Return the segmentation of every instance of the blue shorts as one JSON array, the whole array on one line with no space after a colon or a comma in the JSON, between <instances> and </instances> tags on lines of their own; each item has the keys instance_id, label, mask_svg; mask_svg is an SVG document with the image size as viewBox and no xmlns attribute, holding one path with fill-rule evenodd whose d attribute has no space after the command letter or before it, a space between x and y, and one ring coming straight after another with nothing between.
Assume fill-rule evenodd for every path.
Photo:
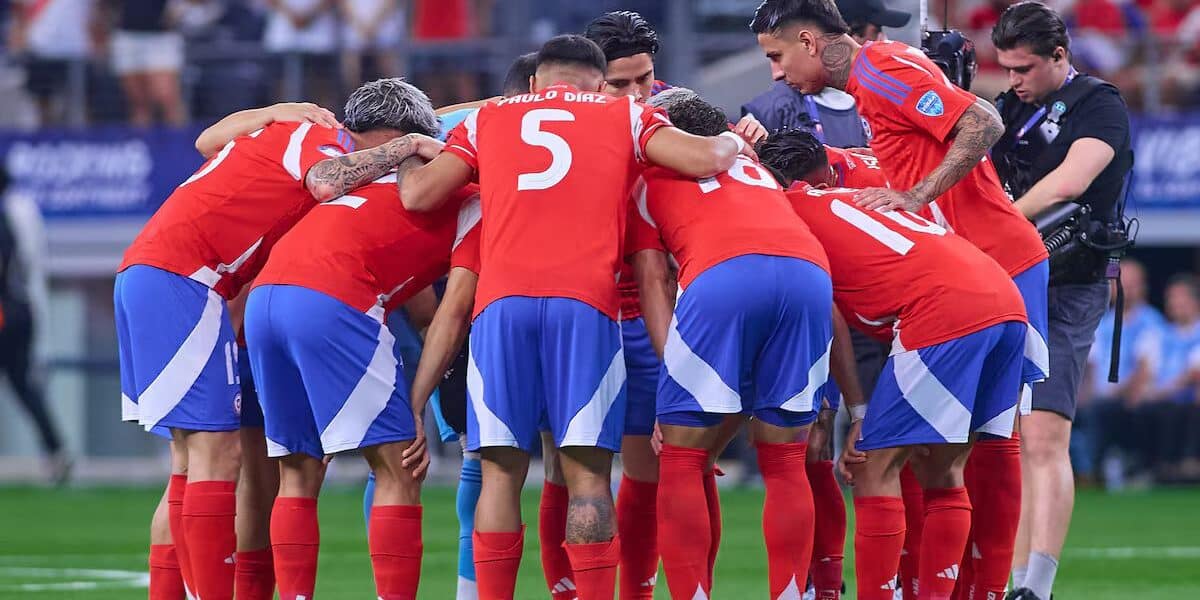
<instances>
[{"instance_id":1,"label":"blue shorts","mask_svg":"<svg viewBox=\"0 0 1200 600\"><path fill-rule=\"evenodd\" d=\"M1017 275L1013 279L1024 301L1029 323L1024 354L1025 358L1022 373L1022 383L1034 383L1044 381L1050 375L1050 366L1048 344L1048 290L1049 268L1048 260L1044 260ZM1029 414L1029 407L1023 402L1020 414Z\"/></svg>"},{"instance_id":2,"label":"blue shorts","mask_svg":"<svg viewBox=\"0 0 1200 600\"><path fill-rule=\"evenodd\" d=\"M644 320L640 317L621 321L621 329L626 369L627 385L627 401L624 431L624 435L650 435L653 431L656 415L656 393L661 365L650 340Z\"/></svg>"},{"instance_id":3,"label":"blue shorts","mask_svg":"<svg viewBox=\"0 0 1200 600\"><path fill-rule=\"evenodd\" d=\"M415 438L415 429L397 342L381 318L375 318L325 294L299 286L265 285L252 290L247 301L245 330L249 352L264 415L268 454L274 458L298 452L319 458L329 454Z\"/></svg>"},{"instance_id":4,"label":"blue shorts","mask_svg":"<svg viewBox=\"0 0 1200 600\"><path fill-rule=\"evenodd\" d=\"M672 320L665 349L665 374L659 382L657 413L660 422L674 425L711 426L725 415L746 412L775 425L793 427L811 423L821 405L820 390L827 381L832 333L832 287L829 275L817 265L795 258L745 254L719 263L700 273L681 295Z\"/></svg>"},{"instance_id":5,"label":"blue shorts","mask_svg":"<svg viewBox=\"0 0 1200 600\"><path fill-rule=\"evenodd\" d=\"M224 300L219 294L197 281L153 267L135 264L118 274L114 286L114 302L121 377L123 421L136 421L148 431L167 436L172 428L190 431L234 431L240 426L237 374L238 350Z\"/></svg>"},{"instance_id":6,"label":"blue shorts","mask_svg":"<svg viewBox=\"0 0 1200 600\"><path fill-rule=\"evenodd\" d=\"M241 415L241 428L264 428L264 418L255 383L250 362L250 358L246 352L245 348L241 348L241 353L239 357L239 381L241 397L240 409Z\"/></svg>"},{"instance_id":7,"label":"blue shorts","mask_svg":"<svg viewBox=\"0 0 1200 600\"><path fill-rule=\"evenodd\" d=\"M528 452L539 446L539 427L545 425L559 447L572 446L599 447L618 452L625 421L625 366L619 325L600 311L580 301L565 298L509 296L493 301L475 318L469 339L467 437L467 450L498 446L517 447Z\"/></svg>"},{"instance_id":8,"label":"blue shorts","mask_svg":"<svg viewBox=\"0 0 1200 600\"><path fill-rule=\"evenodd\" d=\"M1017 411L1018 395L1022 385L1023 352L1027 326L1019 322L1005 322L934 346L897 353L889 357L869 403L858 448L864 450L924 444L966 443L973 432L985 433L1010 438Z\"/></svg>"}]
</instances>

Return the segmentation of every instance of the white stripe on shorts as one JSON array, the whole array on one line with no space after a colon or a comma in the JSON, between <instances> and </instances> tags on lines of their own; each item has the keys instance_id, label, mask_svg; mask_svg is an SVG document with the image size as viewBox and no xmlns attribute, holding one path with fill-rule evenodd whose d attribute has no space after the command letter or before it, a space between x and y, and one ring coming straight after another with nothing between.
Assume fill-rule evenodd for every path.
<instances>
[{"instance_id":1,"label":"white stripe on shorts","mask_svg":"<svg viewBox=\"0 0 1200 600\"><path fill-rule=\"evenodd\" d=\"M1014 405L1000 414L990 420L979 427L975 432L991 434L1009 439L1012 435L1014 425L1018 410L1018 404L1014 403Z\"/></svg>"},{"instance_id":2,"label":"white stripe on shorts","mask_svg":"<svg viewBox=\"0 0 1200 600\"><path fill-rule=\"evenodd\" d=\"M824 353L809 369L806 386L804 390L789 399L780 406L781 409L796 412L809 412L821 408L816 396L817 392L827 381L829 377L829 367L832 338L827 345Z\"/></svg>"},{"instance_id":3,"label":"white stripe on shorts","mask_svg":"<svg viewBox=\"0 0 1200 600\"><path fill-rule=\"evenodd\" d=\"M139 421L139 410L137 404L127 395L122 392L121 398L122 422L135 422Z\"/></svg>"},{"instance_id":4,"label":"white stripe on shorts","mask_svg":"<svg viewBox=\"0 0 1200 600\"><path fill-rule=\"evenodd\" d=\"M393 353L394 338L387 326L381 324L377 336L377 345L366 370L341 408L321 433L321 441L324 452L330 454L358 448L371 425L385 409L395 390L398 363Z\"/></svg>"},{"instance_id":5,"label":"white stripe on shorts","mask_svg":"<svg viewBox=\"0 0 1200 600\"><path fill-rule=\"evenodd\" d=\"M626 380L626 368L623 349L619 348L615 354L604 376L590 399L571 419L559 446L595 446L602 431L604 423L612 406L621 392Z\"/></svg>"},{"instance_id":6,"label":"white stripe on shorts","mask_svg":"<svg viewBox=\"0 0 1200 600\"><path fill-rule=\"evenodd\" d=\"M468 396L479 427L478 438L481 447L505 446L510 447L519 447L519 443L512 432L507 426L484 402L484 388L483 377L475 361L474 352L469 350L467 377Z\"/></svg>"},{"instance_id":7,"label":"white stripe on shorts","mask_svg":"<svg viewBox=\"0 0 1200 600\"><path fill-rule=\"evenodd\" d=\"M1031 324L1027 326L1027 332L1024 349L1024 357L1035 365L1045 376L1049 376L1050 372L1049 359L1049 353L1047 344L1041 333Z\"/></svg>"},{"instance_id":8,"label":"white stripe on shorts","mask_svg":"<svg viewBox=\"0 0 1200 600\"><path fill-rule=\"evenodd\" d=\"M728 386L714 369L693 351L682 338L678 330L677 317L672 317L664 352L664 362L669 376L694 398L703 412L729 414L742 412L742 408L740 394Z\"/></svg>"},{"instance_id":9,"label":"white stripe on shorts","mask_svg":"<svg viewBox=\"0 0 1200 600\"><path fill-rule=\"evenodd\" d=\"M224 300L210 288L207 292L207 300L199 320L171 359L154 380L139 397L138 404L139 423L149 432L169 413L174 409L199 378L216 347L219 340L224 310Z\"/></svg>"},{"instance_id":10,"label":"white stripe on shorts","mask_svg":"<svg viewBox=\"0 0 1200 600\"><path fill-rule=\"evenodd\" d=\"M893 367L895 379L906 401L919 415L949 443L965 443L968 439L972 415L950 391L946 389L943 385L922 361L916 350L893 355Z\"/></svg>"},{"instance_id":11,"label":"white stripe on shorts","mask_svg":"<svg viewBox=\"0 0 1200 600\"><path fill-rule=\"evenodd\" d=\"M265 438L267 449L267 455L271 458L276 458L290 455L292 452L284 445L268 437Z\"/></svg>"}]
</instances>

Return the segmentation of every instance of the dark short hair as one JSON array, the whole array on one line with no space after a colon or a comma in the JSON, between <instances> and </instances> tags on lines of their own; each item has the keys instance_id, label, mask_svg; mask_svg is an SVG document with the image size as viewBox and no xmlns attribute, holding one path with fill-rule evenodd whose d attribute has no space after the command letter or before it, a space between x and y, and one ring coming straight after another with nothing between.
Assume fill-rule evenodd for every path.
<instances>
[{"instance_id":1,"label":"dark short hair","mask_svg":"<svg viewBox=\"0 0 1200 600\"><path fill-rule=\"evenodd\" d=\"M1010 6L1001 15L991 34L993 45L999 50L1011 50L1019 46L1025 46L1034 54L1048 58L1053 56L1055 49L1059 47L1069 50L1070 41L1066 26L1061 16L1043 3L1035 1L1025 1Z\"/></svg>"},{"instance_id":2,"label":"dark short hair","mask_svg":"<svg viewBox=\"0 0 1200 600\"><path fill-rule=\"evenodd\" d=\"M1200 302L1200 280L1195 275L1188 273L1176 273L1168 279L1167 287L1179 285L1184 286L1194 299Z\"/></svg>"},{"instance_id":3,"label":"dark short hair","mask_svg":"<svg viewBox=\"0 0 1200 600\"><path fill-rule=\"evenodd\" d=\"M817 137L808 131L800 129L783 129L771 134L757 145L755 150L761 163L777 174L793 181L799 180L812 171L828 166L828 159L824 147Z\"/></svg>"},{"instance_id":4,"label":"dark short hair","mask_svg":"<svg viewBox=\"0 0 1200 600\"><path fill-rule=\"evenodd\" d=\"M544 65L557 65L572 66L596 69L603 75L607 70L607 62L603 52L597 44L583 36L571 34L557 36L547 41L538 52L536 65L539 70Z\"/></svg>"},{"instance_id":5,"label":"dark short hair","mask_svg":"<svg viewBox=\"0 0 1200 600\"><path fill-rule=\"evenodd\" d=\"M611 61L643 53L655 55L660 47L658 37L655 31L639 13L631 11L615 11L604 14L590 22L585 29L584 36L594 42L602 49L607 61Z\"/></svg>"},{"instance_id":6,"label":"dark short hair","mask_svg":"<svg viewBox=\"0 0 1200 600\"><path fill-rule=\"evenodd\" d=\"M729 123L725 114L721 109L706 102L693 90L680 87L673 87L652 96L649 101L649 105L661 108L666 111L672 123L681 130L695 135L706 136L714 136L729 130Z\"/></svg>"},{"instance_id":7,"label":"dark short hair","mask_svg":"<svg viewBox=\"0 0 1200 600\"><path fill-rule=\"evenodd\" d=\"M511 65L506 73L501 92L505 96L512 96L530 92L530 85L529 80L536 71L538 55L535 51L519 56Z\"/></svg>"},{"instance_id":8,"label":"dark short hair","mask_svg":"<svg viewBox=\"0 0 1200 600\"><path fill-rule=\"evenodd\" d=\"M758 7L750 24L751 32L758 34L774 34L793 22L804 21L810 22L818 26L822 32L829 34L849 34L849 28L839 12L834 0L764 0Z\"/></svg>"}]
</instances>

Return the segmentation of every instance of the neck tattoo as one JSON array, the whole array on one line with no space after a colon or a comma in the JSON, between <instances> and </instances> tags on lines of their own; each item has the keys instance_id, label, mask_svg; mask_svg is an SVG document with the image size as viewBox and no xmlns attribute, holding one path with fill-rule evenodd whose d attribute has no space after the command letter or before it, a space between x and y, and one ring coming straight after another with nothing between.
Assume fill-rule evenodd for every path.
<instances>
[{"instance_id":1,"label":"neck tattoo","mask_svg":"<svg viewBox=\"0 0 1200 600\"><path fill-rule=\"evenodd\" d=\"M823 37L825 44L820 53L823 66L828 75L829 86L843 91L846 87L849 79L853 55L853 49L848 38L841 34L828 34Z\"/></svg>"}]
</instances>

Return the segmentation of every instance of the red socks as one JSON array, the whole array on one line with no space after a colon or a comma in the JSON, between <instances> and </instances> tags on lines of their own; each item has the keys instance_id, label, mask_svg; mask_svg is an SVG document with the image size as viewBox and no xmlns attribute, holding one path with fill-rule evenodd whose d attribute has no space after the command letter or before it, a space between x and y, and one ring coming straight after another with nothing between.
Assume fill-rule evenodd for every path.
<instances>
[{"instance_id":1,"label":"red socks","mask_svg":"<svg viewBox=\"0 0 1200 600\"><path fill-rule=\"evenodd\" d=\"M569 557L563 548L569 500L567 487L546 481L543 486L539 510L539 521L538 532L543 572L553 600L573 600L576 595L576 582Z\"/></svg>"},{"instance_id":2,"label":"red socks","mask_svg":"<svg viewBox=\"0 0 1200 600\"><path fill-rule=\"evenodd\" d=\"M654 589L658 566L656 508L658 484L635 480L625 476L620 483L616 505L618 536L625 542L621 544L620 569L620 600L648 600L653 598Z\"/></svg>"},{"instance_id":3,"label":"red socks","mask_svg":"<svg viewBox=\"0 0 1200 600\"><path fill-rule=\"evenodd\" d=\"M671 596L675 598L693 598L699 589L705 598L711 592L710 553L713 542L710 522L712 517L708 503L705 483L708 452L702 449L685 448L664 444L660 456L660 479L657 499L658 545ZM712 486L715 497L715 475L708 474L714 481Z\"/></svg>"},{"instance_id":4,"label":"red socks","mask_svg":"<svg viewBox=\"0 0 1200 600\"><path fill-rule=\"evenodd\" d=\"M919 576L920 580L919 599L924 600L949 600L952 594L960 572L960 563L971 524L971 504L965 488L925 489L925 522L922 539Z\"/></svg>"},{"instance_id":5,"label":"red socks","mask_svg":"<svg viewBox=\"0 0 1200 600\"><path fill-rule=\"evenodd\" d=\"M606 542L582 544L564 544L565 550L569 557L576 580L578 600L612 600L616 589L616 576L621 554L619 536Z\"/></svg>"},{"instance_id":6,"label":"red socks","mask_svg":"<svg viewBox=\"0 0 1200 600\"><path fill-rule=\"evenodd\" d=\"M182 522L188 555L196 588L192 593L206 600L229 600L233 599L236 538L234 523L236 510L236 481L200 481L188 483L182 506Z\"/></svg>"},{"instance_id":7,"label":"red socks","mask_svg":"<svg viewBox=\"0 0 1200 600\"><path fill-rule=\"evenodd\" d=\"M710 591L713 584L715 565L720 544L722 529L721 505L717 486L715 469L710 469L703 474L704 491L707 507L710 542L707 560L707 587Z\"/></svg>"},{"instance_id":8,"label":"red socks","mask_svg":"<svg viewBox=\"0 0 1200 600\"><path fill-rule=\"evenodd\" d=\"M987 599L989 592L1002 599L1012 564L1021 506L1021 474L1019 437L1014 433L1013 439L989 439L976 442L966 466L965 479L973 511L971 541L967 546L965 555L971 559L974 593L963 595L978 600Z\"/></svg>"},{"instance_id":9,"label":"red socks","mask_svg":"<svg viewBox=\"0 0 1200 600\"><path fill-rule=\"evenodd\" d=\"M314 592L320 539L317 511L317 500L313 498L280 496L276 498L272 511L270 526L275 572L280 600L306 600L312 597Z\"/></svg>"},{"instance_id":10,"label":"red socks","mask_svg":"<svg viewBox=\"0 0 1200 600\"><path fill-rule=\"evenodd\" d=\"M806 472L812 492L815 514L820 517L815 520L813 555L809 573L814 587L817 600L839 600L843 577L843 565L847 518L844 496L833 472L833 461L807 462Z\"/></svg>"},{"instance_id":11,"label":"red socks","mask_svg":"<svg viewBox=\"0 0 1200 600\"><path fill-rule=\"evenodd\" d=\"M876 496L854 498L856 521L855 544L855 567L858 586L858 600L892 600L897 585L896 576L905 533L904 507L901 498Z\"/></svg>"},{"instance_id":12,"label":"red socks","mask_svg":"<svg viewBox=\"0 0 1200 600\"><path fill-rule=\"evenodd\" d=\"M154 545L150 545L149 568L150 579L149 584L149 600L183 600L186 594L181 575L175 547L169 544Z\"/></svg>"},{"instance_id":13,"label":"red socks","mask_svg":"<svg viewBox=\"0 0 1200 600\"><path fill-rule=\"evenodd\" d=\"M517 574L523 550L524 526L520 531L487 533L476 530L473 534L473 546L478 596L479 600L513 600L515 591Z\"/></svg>"},{"instance_id":14,"label":"red socks","mask_svg":"<svg viewBox=\"0 0 1200 600\"><path fill-rule=\"evenodd\" d=\"M379 600L414 600L417 595L423 549L421 524L422 520L422 507L411 505L374 505L370 515L368 540L378 596Z\"/></svg>"},{"instance_id":15,"label":"red socks","mask_svg":"<svg viewBox=\"0 0 1200 600\"><path fill-rule=\"evenodd\" d=\"M174 544L181 575L185 588L192 591L193 596L196 589L190 562L190 556L187 550L186 538L183 526L183 506L187 483L187 476L183 474L170 475L168 490L168 513L169 527Z\"/></svg>"},{"instance_id":16,"label":"red socks","mask_svg":"<svg viewBox=\"0 0 1200 600\"><path fill-rule=\"evenodd\" d=\"M238 551L236 556L235 575L235 597L239 600L273 600L274 596L275 581L272 549L268 547L263 549L248 551Z\"/></svg>"},{"instance_id":17,"label":"red socks","mask_svg":"<svg viewBox=\"0 0 1200 600\"><path fill-rule=\"evenodd\" d=\"M900 477L906 522L906 533L900 563L900 583L902 587L904 600L917 600L919 585L920 549L925 516L924 492L910 466L906 464L901 472Z\"/></svg>"},{"instance_id":18,"label":"red socks","mask_svg":"<svg viewBox=\"0 0 1200 600\"><path fill-rule=\"evenodd\" d=\"M812 557L815 518L812 494L805 470L807 443L764 444L759 442L756 447L759 466L766 490L763 508L763 529L768 558L769 591L772 598L787 597L802 595L807 585L807 576Z\"/></svg>"}]
</instances>

